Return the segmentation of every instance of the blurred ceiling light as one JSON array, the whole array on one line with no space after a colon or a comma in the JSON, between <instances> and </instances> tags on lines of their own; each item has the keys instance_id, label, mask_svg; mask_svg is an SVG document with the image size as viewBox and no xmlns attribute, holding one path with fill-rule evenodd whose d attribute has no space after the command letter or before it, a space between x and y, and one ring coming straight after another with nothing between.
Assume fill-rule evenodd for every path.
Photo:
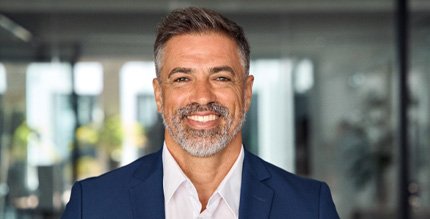
<instances>
[{"instance_id":1,"label":"blurred ceiling light","mask_svg":"<svg viewBox=\"0 0 430 219\"><path fill-rule=\"evenodd\" d=\"M0 94L4 94L6 92L7 86L6 75L6 71L4 65L0 63Z\"/></svg>"},{"instance_id":2,"label":"blurred ceiling light","mask_svg":"<svg viewBox=\"0 0 430 219\"><path fill-rule=\"evenodd\" d=\"M25 42L29 42L31 41L33 37L32 33L23 27L16 23L12 20L5 16L1 14L0 15L0 27L11 33L12 35L21 40Z\"/></svg>"}]
</instances>

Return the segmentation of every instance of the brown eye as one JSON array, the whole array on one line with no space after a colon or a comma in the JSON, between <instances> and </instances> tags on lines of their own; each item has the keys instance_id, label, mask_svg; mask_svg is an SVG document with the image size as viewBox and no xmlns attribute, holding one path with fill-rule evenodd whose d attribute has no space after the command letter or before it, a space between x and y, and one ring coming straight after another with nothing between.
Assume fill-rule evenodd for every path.
<instances>
[{"instance_id":1,"label":"brown eye","mask_svg":"<svg viewBox=\"0 0 430 219\"><path fill-rule=\"evenodd\" d=\"M189 79L185 77L180 77L175 79L174 78L174 82L185 82L189 81Z\"/></svg>"},{"instance_id":2,"label":"brown eye","mask_svg":"<svg viewBox=\"0 0 430 219\"><path fill-rule=\"evenodd\" d=\"M228 82L226 81L231 81L231 79L227 77L217 77L216 80L219 81L223 81Z\"/></svg>"}]
</instances>

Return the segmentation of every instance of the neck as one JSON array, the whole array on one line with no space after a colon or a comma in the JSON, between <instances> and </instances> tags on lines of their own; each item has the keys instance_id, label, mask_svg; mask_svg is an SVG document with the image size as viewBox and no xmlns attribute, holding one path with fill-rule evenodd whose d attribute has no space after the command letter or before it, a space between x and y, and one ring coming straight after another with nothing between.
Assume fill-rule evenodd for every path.
<instances>
[{"instance_id":1,"label":"neck","mask_svg":"<svg viewBox=\"0 0 430 219\"><path fill-rule=\"evenodd\" d=\"M223 150L212 156L202 158L193 156L184 150L166 133L166 145L172 155L182 170L191 181L196 189L202 206L202 210L204 210L209 199L234 164L241 150L242 144L242 139L240 133L236 136L233 139Z\"/></svg>"}]
</instances>

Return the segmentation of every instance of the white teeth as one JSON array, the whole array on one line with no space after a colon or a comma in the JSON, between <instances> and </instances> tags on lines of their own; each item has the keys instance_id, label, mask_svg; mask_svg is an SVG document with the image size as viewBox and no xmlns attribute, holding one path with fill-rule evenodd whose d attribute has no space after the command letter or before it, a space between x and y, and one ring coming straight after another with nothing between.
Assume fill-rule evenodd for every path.
<instances>
[{"instance_id":1,"label":"white teeth","mask_svg":"<svg viewBox=\"0 0 430 219\"><path fill-rule=\"evenodd\" d=\"M217 119L217 116L215 115L200 116L196 115L191 115L193 116L188 116L188 120L189 119L200 122L205 122L212 121Z\"/></svg>"}]
</instances>

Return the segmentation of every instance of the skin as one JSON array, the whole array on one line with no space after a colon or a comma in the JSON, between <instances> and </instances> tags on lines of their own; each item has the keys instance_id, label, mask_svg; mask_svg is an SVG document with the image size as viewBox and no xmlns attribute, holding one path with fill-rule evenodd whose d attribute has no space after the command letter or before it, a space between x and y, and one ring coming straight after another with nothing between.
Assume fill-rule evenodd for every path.
<instances>
[{"instance_id":1,"label":"skin","mask_svg":"<svg viewBox=\"0 0 430 219\"><path fill-rule=\"evenodd\" d=\"M220 33L208 32L206 33L186 34L173 37L166 43L160 73L160 77L153 80L154 92L158 111L166 118L171 117L177 109L192 103L196 103L204 105L213 102L217 102L228 108L233 119L231 130L239 126L242 114L249 110L252 94L253 76L246 76L244 68L241 64L237 46L233 40ZM209 157L196 157L184 150L172 137L166 129L165 136L165 142L168 149L181 168L196 188L202 207L202 212L206 207L208 200L231 168L240 153L242 142L242 136L240 130L231 140L224 149ZM196 130L209 129L225 124L225 119L217 115L216 119L204 122L196 121L188 116L181 121L188 127ZM211 111L193 113L198 116L204 116L215 115Z\"/></svg>"}]
</instances>

